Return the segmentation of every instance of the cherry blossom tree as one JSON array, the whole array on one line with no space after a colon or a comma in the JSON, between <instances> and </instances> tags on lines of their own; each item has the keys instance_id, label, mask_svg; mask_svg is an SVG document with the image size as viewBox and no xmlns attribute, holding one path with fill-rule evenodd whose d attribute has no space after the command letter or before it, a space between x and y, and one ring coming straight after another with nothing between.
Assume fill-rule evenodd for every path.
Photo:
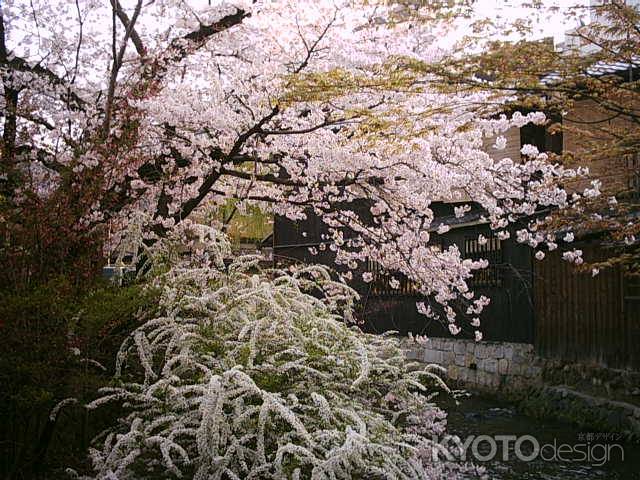
<instances>
[{"instance_id":1,"label":"cherry blossom tree","mask_svg":"<svg viewBox=\"0 0 640 480\"><path fill-rule=\"evenodd\" d=\"M499 238L506 239L521 221L517 237L535 247L556 240L541 233L533 216L541 206L570 211L575 201L561 185L582 173L556 164L532 146L522 148L523 159L494 159L485 152L486 138L496 139L493 148L503 151L508 128L548 122L542 112L501 114L512 94L482 89L446 88L429 66L442 64L456 54L444 39L468 12L464 2L293 1L99 0L58 2L4 1L0 13L0 67L3 115L0 172L0 255L7 274L1 285L33 283L61 272L89 276L114 252L144 252L146 282L161 292L159 305L146 308L144 322L128 336L118 355L116 379L90 407L118 402L120 418L92 445L93 478L143 478L150 475L243 478L352 478L357 475L390 478L430 478L455 475L461 466L430 461L435 445L430 436L443 434L445 414L431 403L431 394L441 382L435 369L407 365L397 339L365 335L347 325L356 293L318 266L261 272L256 258L227 259L232 255L221 233L228 218L205 227L202 222L233 201L233 212L254 208L296 220L313 213L325 223L329 234L325 241L345 274L372 278L362 265L372 260L389 270L409 277L433 304L416 306L425 316L441 316L455 335L466 318L475 330L487 298L474 296L465 281L487 262L464 260L455 246L443 251L431 245L431 232L446 233L447 226L434 222L433 202L457 201L456 215L463 216L473 202L480 205ZM75 401L67 398L51 411L50 421ZM566 252L567 261L580 262L578 252ZM597 196L596 186L583 194Z\"/></svg>"},{"instance_id":2,"label":"cherry blossom tree","mask_svg":"<svg viewBox=\"0 0 640 480\"><path fill-rule=\"evenodd\" d=\"M640 223L636 222L638 207L637 189L640 176L639 109L640 101L638 77L640 38L640 6L637 1L623 0L578 2L548 0L542 9L539 1L521 5L517 18L488 19L478 15L476 27L453 48L457 53L445 61L419 65L422 73L429 72L444 91L474 90L494 93L497 98L509 96L509 109L544 110L554 119L547 124L548 132L566 138L563 152L548 153L553 160L571 167L592 167L589 175L598 187L589 189L573 208L553 210L540 230L559 231L577 229L576 235L598 234L608 248L600 249L598 257L580 264L580 269L589 269L595 276L602 269L618 265L629 274L637 275L640 271L639 252ZM555 45L550 39L536 41L536 27L549 21L549 16L561 8L568 25L574 23L576 28L567 29L564 42ZM560 244L573 241L574 233L559 236ZM567 252L564 259L582 261L577 252ZM531 239L524 231L519 238L528 243ZM544 258L544 252L537 252L538 259ZM552 241L550 251L559 245Z\"/></svg>"},{"instance_id":3,"label":"cherry blossom tree","mask_svg":"<svg viewBox=\"0 0 640 480\"><path fill-rule=\"evenodd\" d=\"M56 228L39 233L43 241L64 233L66 257L73 256L92 237L98 246L110 234L107 250L120 243L125 226L135 223L148 246L179 225L235 199L240 210L250 205L296 220L313 211L328 226L330 247L338 263L353 271L369 259L411 278L440 308L419 307L426 315L442 315L456 333L461 312L475 319L488 300L470 292L465 281L487 262L463 259L455 246L441 251L429 245L433 201L477 202L502 239L509 237L509 225L534 213L539 206L570 209L572 201L560 184L580 173L552 162L534 148L523 149L524 159L493 160L483 149L483 138L499 137L494 148L505 148L501 134L512 126L546 123L543 113L499 115L507 97L476 89L443 89L431 83L432 75L420 66L445 61L452 52L443 39L453 26L453 10L412 3L284 1L192 2L170 0L112 2L10 2L3 5L0 41L4 113L2 155L3 228L7 235L28 220L40 227L45 219ZM549 240L537 232L534 220L522 231L535 245ZM5 250L6 256L22 256L26 248L17 241Z\"/></svg>"}]
</instances>

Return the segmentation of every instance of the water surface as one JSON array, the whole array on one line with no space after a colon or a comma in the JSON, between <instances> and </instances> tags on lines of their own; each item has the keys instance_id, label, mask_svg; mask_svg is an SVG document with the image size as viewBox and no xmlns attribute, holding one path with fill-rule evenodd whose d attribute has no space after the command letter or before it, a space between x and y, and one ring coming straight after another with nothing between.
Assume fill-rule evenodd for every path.
<instances>
[{"instance_id":1,"label":"water surface","mask_svg":"<svg viewBox=\"0 0 640 480\"><path fill-rule=\"evenodd\" d=\"M448 431L464 439L471 435L477 436L514 435L518 437L525 435L532 435L542 445L555 445L555 447L546 447L544 451L546 458L550 458L560 445L565 445L560 455L565 461L556 459L543 460L540 455L532 461L521 461L516 457L513 440L509 442L508 460L502 460L502 443L498 443L498 453L492 461L476 462L486 467L490 479L505 480L640 480L640 444L626 443L617 435L585 429L559 421L534 419L518 412L513 405L473 395L467 398L460 398L458 406L449 401L443 401L442 405L448 412ZM490 454L491 446L488 441L477 442L477 451L482 455ZM526 455L530 455L532 450L530 441L522 441L520 450ZM591 452L596 459L589 461L579 461L576 457L583 456ZM579 448L583 455L575 450ZM600 459L608 457L606 462ZM609 454L604 454L607 447Z\"/></svg>"}]
</instances>

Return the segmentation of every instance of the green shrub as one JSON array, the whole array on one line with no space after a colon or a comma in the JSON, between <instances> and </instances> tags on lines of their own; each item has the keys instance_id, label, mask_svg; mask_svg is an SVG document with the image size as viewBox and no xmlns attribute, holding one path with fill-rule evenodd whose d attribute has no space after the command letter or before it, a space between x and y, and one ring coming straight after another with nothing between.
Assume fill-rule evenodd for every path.
<instances>
[{"instance_id":1,"label":"green shrub","mask_svg":"<svg viewBox=\"0 0 640 480\"><path fill-rule=\"evenodd\" d=\"M82 408L69 406L62 409L58 419L50 420L50 413L56 404L67 398L75 398L79 404L89 399L100 386L104 385L112 371L114 352L123 339L137 324L136 314L139 310L152 308L155 293L138 285L121 288L110 283L101 281L80 290L63 276L27 290L0 292L0 444L0 478L28 478L42 474L46 469L69 464L70 459L82 457L89 439L102 422L96 417L95 426Z\"/></svg>"},{"instance_id":2,"label":"green shrub","mask_svg":"<svg viewBox=\"0 0 640 480\"><path fill-rule=\"evenodd\" d=\"M94 471L80 478L133 480L166 478L299 479L453 478L460 465L432 461L432 436L444 433L445 413L432 403L433 394L446 387L431 369L408 364L397 339L366 334L345 324L343 310L352 306L355 293L344 284L333 281L325 268L310 266L286 272L278 270L259 272L257 256L236 257L228 266L222 263L224 248L215 244L199 256L182 259L149 280L163 290L154 314L127 337L119 352L115 381L88 407L100 411L105 405L120 407L119 416L89 450ZM171 244L151 260L167 262ZM307 292L322 291L321 300Z\"/></svg>"}]
</instances>

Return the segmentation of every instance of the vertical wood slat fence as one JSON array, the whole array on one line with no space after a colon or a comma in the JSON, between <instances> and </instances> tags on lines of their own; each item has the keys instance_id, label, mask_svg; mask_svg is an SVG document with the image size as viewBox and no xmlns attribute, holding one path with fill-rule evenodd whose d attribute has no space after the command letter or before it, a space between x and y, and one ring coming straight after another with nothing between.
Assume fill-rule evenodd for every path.
<instances>
[{"instance_id":1,"label":"vertical wood slat fence","mask_svg":"<svg viewBox=\"0 0 640 480\"><path fill-rule=\"evenodd\" d=\"M550 252L543 261L534 263L534 297L536 316L535 345L540 356L571 362L580 361L613 368L640 368L640 298L629 291L630 280L624 277L620 268L605 269L594 277L589 272L577 274L571 264L561 260L559 252ZM582 247L585 259L594 261L600 257L596 246Z\"/></svg>"}]
</instances>

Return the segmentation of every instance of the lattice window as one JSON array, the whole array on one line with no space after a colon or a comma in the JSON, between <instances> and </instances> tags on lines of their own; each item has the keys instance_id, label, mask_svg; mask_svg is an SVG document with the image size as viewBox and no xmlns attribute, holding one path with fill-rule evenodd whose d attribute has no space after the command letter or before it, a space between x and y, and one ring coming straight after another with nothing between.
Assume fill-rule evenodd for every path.
<instances>
[{"instance_id":1,"label":"lattice window","mask_svg":"<svg viewBox=\"0 0 640 480\"><path fill-rule=\"evenodd\" d=\"M392 273L388 271L379 263L369 259L367 262L367 270L371 273L373 277L370 283L371 288L370 293L375 296L403 296L418 295L418 290L416 284L405 276L399 273ZM392 278L398 279L399 284L398 288L393 288L390 284Z\"/></svg>"},{"instance_id":2,"label":"lattice window","mask_svg":"<svg viewBox=\"0 0 640 480\"><path fill-rule=\"evenodd\" d=\"M487 268L475 271L473 277L468 281L469 287L498 287L502 285L502 279L500 273L499 267L503 260L502 242L497 238L493 236L488 237L486 244L480 244L477 237L478 236L465 238L464 257L470 259L476 260L485 259L490 263Z\"/></svg>"}]
</instances>

